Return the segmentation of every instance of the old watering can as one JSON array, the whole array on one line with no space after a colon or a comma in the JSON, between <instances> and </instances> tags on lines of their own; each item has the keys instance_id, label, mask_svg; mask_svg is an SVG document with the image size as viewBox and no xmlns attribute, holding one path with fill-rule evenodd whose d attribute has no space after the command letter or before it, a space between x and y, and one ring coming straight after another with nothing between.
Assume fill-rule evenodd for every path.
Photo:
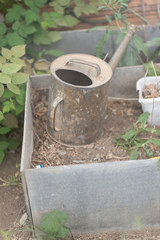
<instances>
[{"instance_id":1,"label":"old watering can","mask_svg":"<svg viewBox=\"0 0 160 240\"><path fill-rule=\"evenodd\" d=\"M85 54L70 54L62 56L53 61L50 68L52 80L49 92L48 119L47 126L47 130L52 139L63 144L76 146L89 144L97 139L100 135L103 129L107 106L107 94L110 80L113 72L121 58L130 40L135 32L135 26L131 25L120 45L109 63L109 64L97 57Z\"/></svg>"}]
</instances>

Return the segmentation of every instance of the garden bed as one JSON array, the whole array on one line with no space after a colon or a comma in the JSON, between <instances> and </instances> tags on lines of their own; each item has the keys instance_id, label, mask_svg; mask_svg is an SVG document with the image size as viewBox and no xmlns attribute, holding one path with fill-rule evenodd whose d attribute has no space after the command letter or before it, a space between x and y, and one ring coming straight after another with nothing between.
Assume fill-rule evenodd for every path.
<instances>
[{"instance_id":1,"label":"garden bed","mask_svg":"<svg viewBox=\"0 0 160 240\"><path fill-rule=\"evenodd\" d=\"M133 125L137 120L142 111L141 109L141 105L136 101L121 100L117 101L109 101L107 105L108 109L105 121L104 128L102 135L97 140L90 144L80 147L68 146L68 147L58 143L52 140L47 133L46 129L47 123L47 110L48 106L47 97L46 91L42 90L33 90L32 93L33 120L34 130L34 149L32 157L32 166L35 167L38 165L45 167L50 166L54 166L75 164L90 163L110 161L117 161L126 160L130 157L123 149L119 148L116 151L115 148L114 139L124 133L127 129L131 129ZM139 159L146 158L142 150L139 155ZM159 149L160 152L160 146Z\"/></svg>"},{"instance_id":2,"label":"garden bed","mask_svg":"<svg viewBox=\"0 0 160 240\"><path fill-rule=\"evenodd\" d=\"M84 161L79 155L78 148L74 149L67 149L72 153L67 159L69 165L61 165L63 160L67 154L66 147L53 142L48 136L45 131L40 130L46 123L40 121L40 117L44 116L47 109L46 100L49 84L50 86L50 75L32 77L28 84L26 95L25 118L21 165L21 170L23 185L28 211L30 218L35 226L39 225L44 215L49 212L55 209L59 209L67 214L67 224L74 233L98 233L110 230L130 230L134 228L137 220L145 227L154 227L159 226L160 212L160 207L159 203L160 195L160 172L157 167L158 159L149 159L128 161L128 159L113 158L113 156L126 157L125 152L112 152L114 145L110 146L111 154L113 154L109 160L109 148L105 153L103 142L99 138L95 143L91 144L89 150L83 147L83 157L86 155L89 163L75 162L72 161ZM104 138L106 132L108 138L111 132L115 134L112 138L117 136L122 132L130 128L142 111L135 101L132 106L130 101L125 102L121 100L108 102L108 111L106 120L107 125L104 126L104 131L101 137ZM145 72L141 66L133 68L117 68L111 81L109 95L110 99L116 96L123 98L130 96L135 99L137 96L135 89L137 79L141 78ZM35 150L36 144L40 147L38 142L43 142L43 147L48 148L53 144L55 152L53 151L51 164L59 163L55 166L39 168L33 168L47 161L43 158L47 154L39 147L39 152ZM46 96L42 97L37 106L32 104L31 95L31 91L35 91L33 96L40 96L43 91ZM39 119L38 126L38 130L34 129L35 117ZM99 147L96 151L95 146L100 141ZM41 140L40 132L43 132L44 135ZM46 134L47 145L43 138ZM93 150L93 156L87 154ZM33 134L35 137L35 143L33 140ZM114 86L118 83L118 88ZM116 111L115 104L118 106ZM109 139L109 143L113 142ZM91 157L93 161L90 163Z\"/></svg>"}]
</instances>

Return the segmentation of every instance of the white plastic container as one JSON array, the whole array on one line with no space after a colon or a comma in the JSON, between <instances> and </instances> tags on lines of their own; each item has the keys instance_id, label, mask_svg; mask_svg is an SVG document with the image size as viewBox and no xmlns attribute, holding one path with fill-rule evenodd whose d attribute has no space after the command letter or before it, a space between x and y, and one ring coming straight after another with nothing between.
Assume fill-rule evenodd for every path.
<instances>
[{"instance_id":1,"label":"white plastic container","mask_svg":"<svg viewBox=\"0 0 160 240\"><path fill-rule=\"evenodd\" d=\"M139 103L141 103L143 112L149 112L150 114L150 118L149 116L148 123L151 125L160 125L160 97L156 98L147 98L149 99L143 98L142 92L145 84L148 85L152 83L159 83L160 85L160 79L159 75L158 77L154 76L156 77L147 77L139 79L136 84L136 90L139 91Z\"/></svg>"}]
</instances>

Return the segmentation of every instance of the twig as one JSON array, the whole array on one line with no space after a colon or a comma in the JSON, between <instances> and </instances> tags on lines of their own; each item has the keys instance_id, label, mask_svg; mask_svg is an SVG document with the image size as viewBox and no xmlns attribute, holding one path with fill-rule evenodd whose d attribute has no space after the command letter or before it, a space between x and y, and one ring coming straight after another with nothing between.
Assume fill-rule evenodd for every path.
<instances>
[{"instance_id":1,"label":"twig","mask_svg":"<svg viewBox=\"0 0 160 240\"><path fill-rule=\"evenodd\" d=\"M8 182L1 178L0 177L0 181L1 181L5 184L0 185L0 187L13 186L20 186L22 184L20 183L12 183Z\"/></svg>"},{"instance_id":2,"label":"twig","mask_svg":"<svg viewBox=\"0 0 160 240\"><path fill-rule=\"evenodd\" d=\"M117 156L111 153L111 155L110 153L107 157L106 155L106 159L120 159L118 160L123 159L127 159L129 157L123 157Z\"/></svg>"},{"instance_id":3,"label":"twig","mask_svg":"<svg viewBox=\"0 0 160 240\"><path fill-rule=\"evenodd\" d=\"M4 183L8 184L10 183L4 180L5 179L0 178L0 182L1 181Z\"/></svg>"},{"instance_id":4,"label":"twig","mask_svg":"<svg viewBox=\"0 0 160 240\"><path fill-rule=\"evenodd\" d=\"M25 208L25 204L19 211L15 221L14 222L12 226L12 227L9 228L8 232L12 231L15 227L16 229L16 225L20 226L19 225L17 222L21 213L21 211Z\"/></svg>"},{"instance_id":5,"label":"twig","mask_svg":"<svg viewBox=\"0 0 160 240\"><path fill-rule=\"evenodd\" d=\"M146 19L138 13L132 9L128 7L127 9L131 12L138 17L143 21L149 25L151 25L151 23Z\"/></svg>"},{"instance_id":6,"label":"twig","mask_svg":"<svg viewBox=\"0 0 160 240\"><path fill-rule=\"evenodd\" d=\"M70 228L68 228L71 235L71 240L75 240L73 236L72 232Z\"/></svg>"}]
</instances>

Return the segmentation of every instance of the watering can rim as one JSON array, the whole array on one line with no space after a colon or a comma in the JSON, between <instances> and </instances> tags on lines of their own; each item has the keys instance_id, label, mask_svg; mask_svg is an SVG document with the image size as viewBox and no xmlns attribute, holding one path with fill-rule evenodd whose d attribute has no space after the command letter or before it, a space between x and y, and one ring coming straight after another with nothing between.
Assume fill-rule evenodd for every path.
<instances>
[{"instance_id":1,"label":"watering can rim","mask_svg":"<svg viewBox=\"0 0 160 240\"><path fill-rule=\"evenodd\" d=\"M62 83L70 87L76 88L87 89L91 89L105 85L111 78L113 74L112 70L109 64L107 63L103 60L94 56L89 54L77 53L73 53L69 54L66 54L57 58L51 63L50 68L51 75L57 80ZM93 83L93 84L85 86L77 85L75 85L68 83L65 82L58 77L56 73L57 70L70 70L75 71L81 73L90 78L90 79ZM84 72L80 69L69 68L66 63L73 58L74 59L84 60L85 61L90 60L93 64L97 64L99 66L100 70L100 74L97 75L99 76L93 76L95 75L90 76L90 75ZM59 64L61 65L57 66L57 63ZM62 63L61 61L62 59Z\"/></svg>"}]
</instances>

